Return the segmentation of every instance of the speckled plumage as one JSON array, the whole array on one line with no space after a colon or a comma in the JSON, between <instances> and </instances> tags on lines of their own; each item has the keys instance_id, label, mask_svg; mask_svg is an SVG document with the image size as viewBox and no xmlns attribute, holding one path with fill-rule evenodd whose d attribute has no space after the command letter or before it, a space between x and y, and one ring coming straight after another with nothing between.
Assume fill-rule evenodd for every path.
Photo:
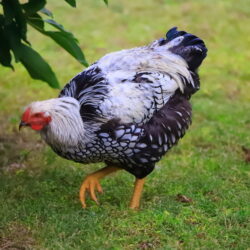
<instances>
[{"instance_id":1,"label":"speckled plumage","mask_svg":"<svg viewBox=\"0 0 250 250\"><path fill-rule=\"evenodd\" d=\"M70 124L65 135L60 135L65 138L60 143L60 138L52 133L56 133L57 129L49 127L41 132L43 137L56 153L70 160L85 163L101 161L121 167L133 174L138 178L142 178L148 175L154 168L155 164L184 135L191 122L191 106L188 99L199 89L199 81L197 70L206 55L207 50L203 41L195 36L173 28L167 34L167 38L157 40L148 46L115 52L108 54L72 79L62 90L58 99L60 103L58 112L64 113L63 109L68 109L65 117L61 117L63 130L65 123ZM70 117L75 114L76 120ZM68 139L75 143L67 143ZM65 122L68 118L72 123Z\"/></svg>"}]
</instances>

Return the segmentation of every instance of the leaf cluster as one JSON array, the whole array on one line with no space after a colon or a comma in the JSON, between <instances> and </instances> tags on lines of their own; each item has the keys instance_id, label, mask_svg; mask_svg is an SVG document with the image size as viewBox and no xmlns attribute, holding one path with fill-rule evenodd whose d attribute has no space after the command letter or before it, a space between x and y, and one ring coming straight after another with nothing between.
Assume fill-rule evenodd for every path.
<instances>
[{"instance_id":1,"label":"leaf cluster","mask_svg":"<svg viewBox=\"0 0 250 250\"><path fill-rule=\"evenodd\" d=\"M14 57L15 62L21 62L33 79L38 79L47 82L52 88L59 88L59 83L54 72L50 66L37 51L32 48L30 43L27 38L27 31L29 26L32 26L35 30L52 39L78 61L84 66L88 66L88 64L83 53L78 44L77 40L71 32L65 30L63 26L55 21L51 12L45 7L46 3L46 0L28 0L28 2L24 3L19 2L19 0L0 0L0 4L2 7L2 14L0 14L0 64L7 67L14 69L12 62ZM75 0L64 0L73 7L77 7ZM53 30L46 30L45 26L50 26Z\"/></svg>"}]
</instances>

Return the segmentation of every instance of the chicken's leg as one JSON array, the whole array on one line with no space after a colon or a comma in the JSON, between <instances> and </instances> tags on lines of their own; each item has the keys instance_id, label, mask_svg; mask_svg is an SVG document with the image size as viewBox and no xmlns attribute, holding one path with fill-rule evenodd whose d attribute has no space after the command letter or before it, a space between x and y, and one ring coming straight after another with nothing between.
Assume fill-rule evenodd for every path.
<instances>
[{"instance_id":1,"label":"chicken's leg","mask_svg":"<svg viewBox=\"0 0 250 250\"><path fill-rule=\"evenodd\" d=\"M117 167L111 166L107 166L87 176L83 182L80 189L79 196L81 203L83 208L86 208L85 195L87 190L90 194L91 199L95 201L98 205L98 201L95 194L95 189L97 189L97 191L101 193L103 192L101 186L99 182L99 180L112 173L116 171L122 169Z\"/></svg>"},{"instance_id":2,"label":"chicken's leg","mask_svg":"<svg viewBox=\"0 0 250 250\"><path fill-rule=\"evenodd\" d=\"M137 178L135 182L133 195L130 202L130 206L129 207L133 209L138 209L140 205L140 200L143 188L144 182L145 182L145 178L141 179L139 179Z\"/></svg>"}]
</instances>

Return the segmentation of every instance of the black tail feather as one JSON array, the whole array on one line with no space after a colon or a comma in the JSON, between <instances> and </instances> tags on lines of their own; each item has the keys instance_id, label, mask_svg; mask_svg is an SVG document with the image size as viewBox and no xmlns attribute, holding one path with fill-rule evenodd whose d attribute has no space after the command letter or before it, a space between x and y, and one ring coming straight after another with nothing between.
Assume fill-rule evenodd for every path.
<instances>
[{"instance_id":1,"label":"black tail feather","mask_svg":"<svg viewBox=\"0 0 250 250\"><path fill-rule=\"evenodd\" d=\"M168 41L170 41L176 38L177 37L182 36L188 33L184 31L179 31L178 32L177 27L174 27L172 28L166 33L166 37Z\"/></svg>"},{"instance_id":2,"label":"black tail feather","mask_svg":"<svg viewBox=\"0 0 250 250\"><path fill-rule=\"evenodd\" d=\"M178 32L177 27L173 27L167 32L166 37L165 44L173 40L178 37L183 37L183 40L178 44L170 48L170 51L174 53L179 55L185 59L188 64L190 70L195 71L196 71L206 56L207 54L207 49L203 40L192 34L188 33L184 31L179 31Z\"/></svg>"}]
</instances>

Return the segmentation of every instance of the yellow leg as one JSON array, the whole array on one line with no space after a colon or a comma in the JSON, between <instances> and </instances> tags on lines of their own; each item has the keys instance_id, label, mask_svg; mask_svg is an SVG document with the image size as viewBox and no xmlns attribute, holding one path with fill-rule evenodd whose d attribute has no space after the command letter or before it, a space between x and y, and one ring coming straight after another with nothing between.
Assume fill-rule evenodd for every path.
<instances>
[{"instance_id":1,"label":"yellow leg","mask_svg":"<svg viewBox=\"0 0 250 250\"><path fill-rule=\"evenodd\" d=\"M86 192L87 190L90 194L91 199L95 201L98 205L98 201L95 194L95 190L96 188L98 192L103 193L102 188L99 182L99 180L112 173L116 171L122 169L120 168L111 166L107 166L87 176L83 182L80 188L79 197L83 208L86 208L86 201L85 203L86 196Z\"/></svg>"},{"instance_id":2,"label":"yellow leg","mask_svg":"<svg viewBox=\"0 0 250 250\"><path fill-rule=\"evenodd\" d=\"M141 179L139 179L137 178L135 182L133 195L130 202L130 206L128 206L132 209L138 209L140 205L140 200L144 184L145 180L145 178Z\"/></svg>"}]
</instances>

